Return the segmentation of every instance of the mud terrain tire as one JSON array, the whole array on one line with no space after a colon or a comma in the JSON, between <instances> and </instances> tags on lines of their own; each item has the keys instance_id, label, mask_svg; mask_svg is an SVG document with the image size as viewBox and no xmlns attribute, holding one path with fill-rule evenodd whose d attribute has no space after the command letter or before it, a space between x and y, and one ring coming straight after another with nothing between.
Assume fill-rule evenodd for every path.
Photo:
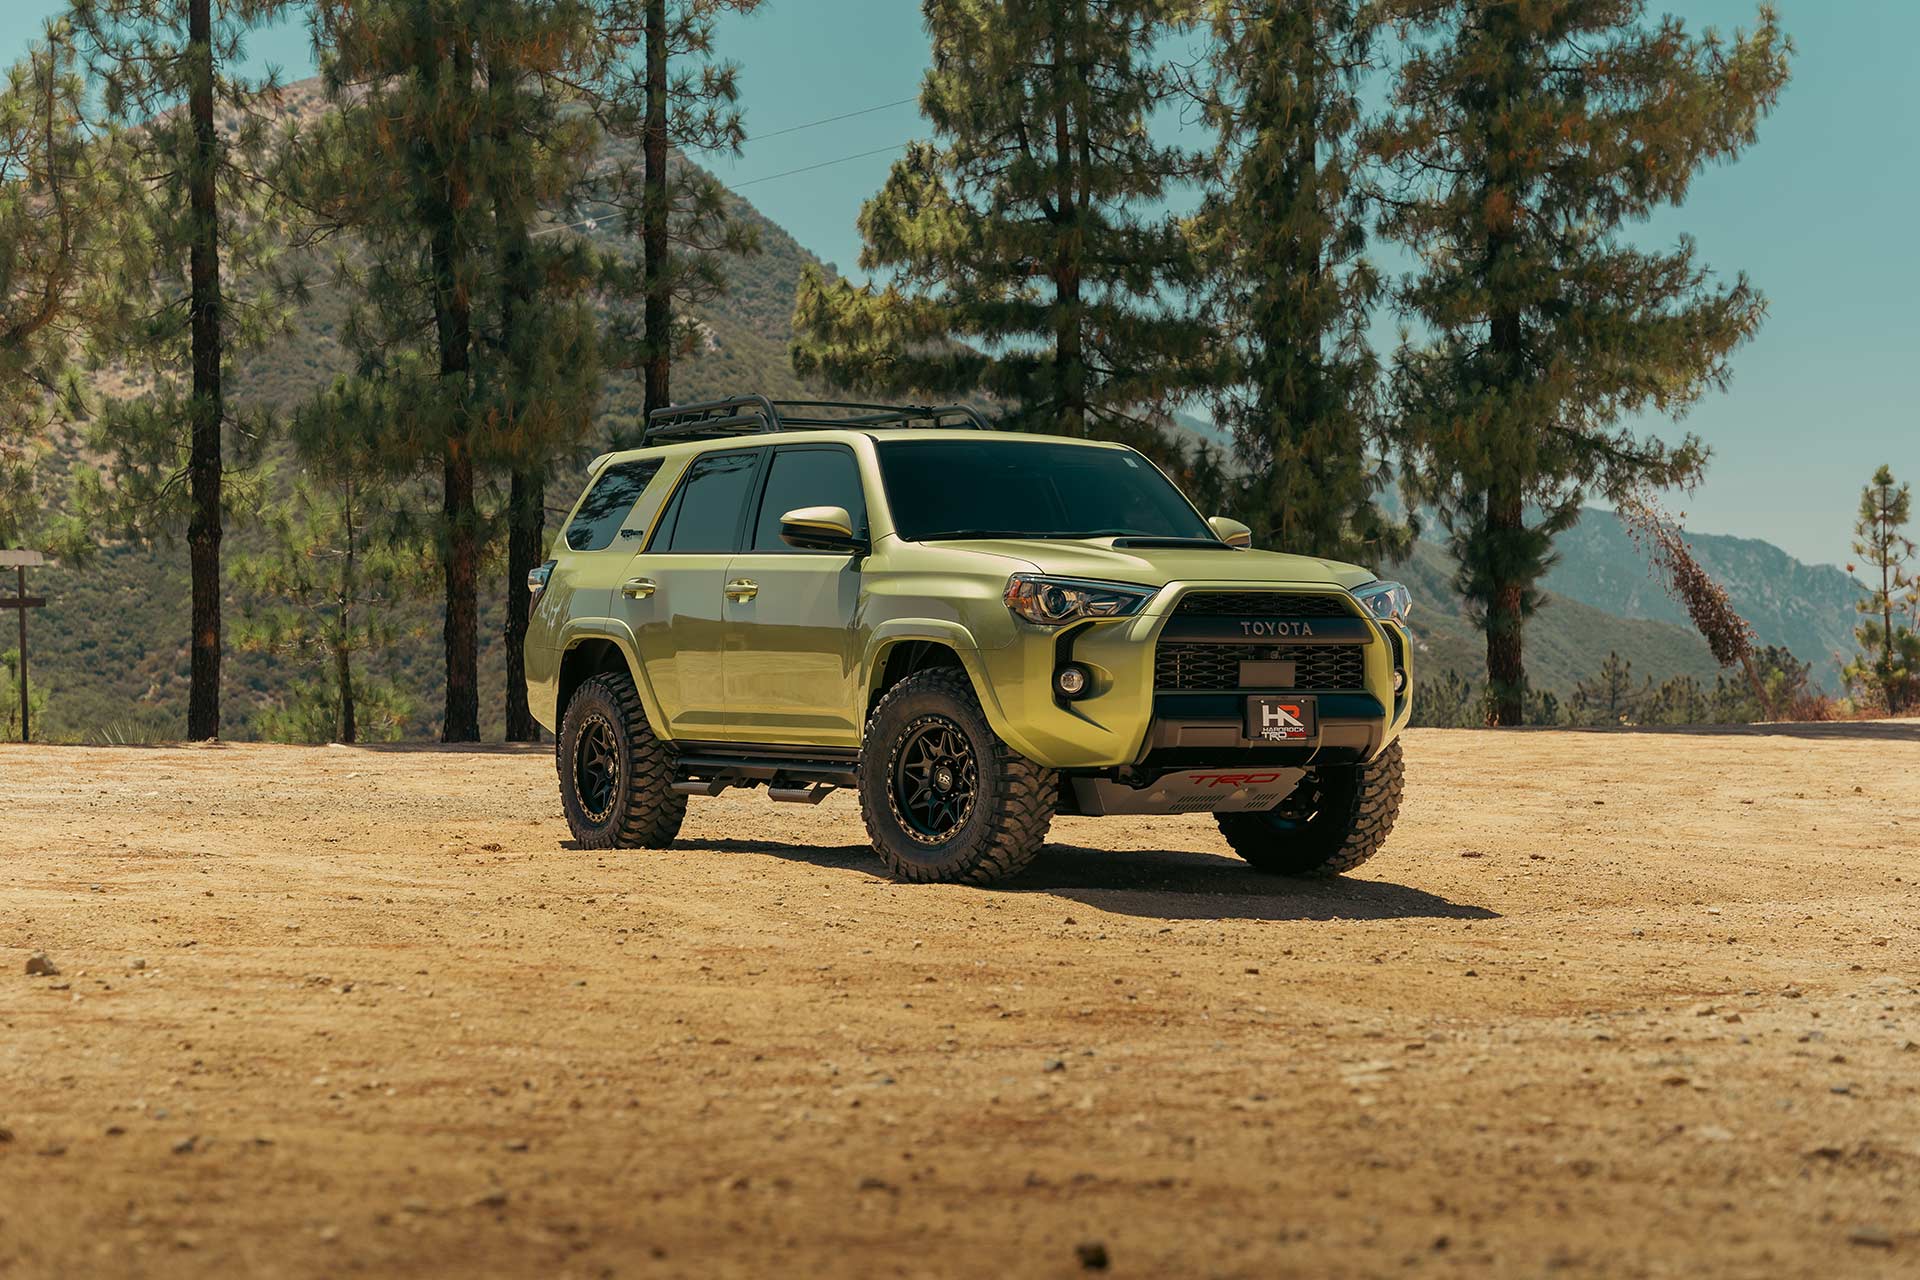
<instances>
[{"instance_id":1,"label":"mud terrain tire","mask_svg":"<svg viewBox=\"0 0 1920 1280\"><path fill-rule=\"evenodd\" d=\"M1376 758L1364 764L1323 767L1310 773L1293 796L1271 812L1218 814L1218 825L1233 851L1260 872L1285 876L1323 878L1353 870L1377 852L1394 826L1402 795L1404 770L1401 744L1397 740Z\"/></svg>"},{"instance_id":2,"label":"mud terrain tire","mask_svg":"<svg viewBox=\"0 0 1920 1280\"><path fill-rule=\"evenodd\" d=\"M583 849L667 847L681 829L687 798L670 790L674 775L673 753L653 735L632 679L624 673L605 673L583 681L566 706L557 745L561 797L568 825Z\"/></svg>"},{"instance_id":3,"label":"mud terrain tire","mask_svg":"<svg viewBox=\"0 0 1920 1280\"><path fill-rule=\"evenodd\" d=\"M1059 775L1020 756L994 735L963 670L940 667L915 673L890 688L868 719L859 773L861 810L874 850L897 879L920 882L957 882L985 885L1008 879L1023 870L1040 852L1057 804Z\"/></svg>"}]
</instances>

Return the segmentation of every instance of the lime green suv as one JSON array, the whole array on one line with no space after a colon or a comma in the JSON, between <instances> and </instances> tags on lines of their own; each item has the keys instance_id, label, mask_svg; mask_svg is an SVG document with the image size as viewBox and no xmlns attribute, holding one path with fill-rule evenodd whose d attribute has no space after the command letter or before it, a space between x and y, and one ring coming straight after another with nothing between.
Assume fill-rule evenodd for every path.
<instances>
[{"instance_id":1,"label":"lime green suv","mask_svg":"<svg viewBox=\"0 0 1920 1280\"><path fill-rule=\"evenodd\" d=\"M1214 814L1229 845L1257 869L1288 875L1331 875L1353 868L1380 848L1397 815L1410 688L1407 590L1352 565L1251 549L1245 525L1201 515L1152 461L1122 445L988 431L970 409L780 402L755 396L671 408L652 415L640 448L598 458L548 562L536 570L524 668L534 715L555 733L562 807L583 847L666 846L680 830L688 797L763 785L772 800L815 804L837 787L856 788L875 852L902 879L986 883L1016 874L1039 853L1053 815Z\"/></svg>"}]
</instances>

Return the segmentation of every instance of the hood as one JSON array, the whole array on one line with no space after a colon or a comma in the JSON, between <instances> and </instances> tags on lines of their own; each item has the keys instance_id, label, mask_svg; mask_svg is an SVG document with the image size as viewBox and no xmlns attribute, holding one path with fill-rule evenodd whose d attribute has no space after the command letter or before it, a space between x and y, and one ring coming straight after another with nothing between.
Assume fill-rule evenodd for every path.
<instances>
[{"instance_id":1,"label":"hood","mask_svg":"<svg viewBox=\"0 0 1920 1280\"><path fill-rule=\"evenodd\" d=\"M1112 538L1085 540L983 539L940 543L944 547L1025 561L1042 573L1159 587L1174 582L1267 586L1314 584L1354 588L1378 576L1366 568L1346 563L1260 550L1114 547Z\"/></svg>"}]
</instances>

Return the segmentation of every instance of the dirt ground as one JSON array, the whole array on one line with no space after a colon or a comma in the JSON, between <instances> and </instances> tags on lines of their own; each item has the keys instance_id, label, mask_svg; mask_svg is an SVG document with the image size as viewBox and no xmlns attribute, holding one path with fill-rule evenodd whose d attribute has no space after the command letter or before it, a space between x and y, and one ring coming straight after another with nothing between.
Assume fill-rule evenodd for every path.
<instances>
[{"instance_id":1,"label":"dirt ground","mask_svg":"<svg viewBox=\"0 0 1920 1280\"><path fill-rule=\"evenodd\" d=\"M590 854L567 848L548 749L0 749L0 1276L158 1275L947 1276L1121 1276L1915 1276L1920 1253L1920 723L1729 733L1413 732L1403 822L1383 854L1350 879L1311 886L1261 878L1230 857L1209 818L1060 820L1037 867L1006 891L896 885L879 874L847 794L812 810L740 792L694 804L672 851ZM46 950L60 974L25 976L33 950Z\"/></svg>"}]
</instances>

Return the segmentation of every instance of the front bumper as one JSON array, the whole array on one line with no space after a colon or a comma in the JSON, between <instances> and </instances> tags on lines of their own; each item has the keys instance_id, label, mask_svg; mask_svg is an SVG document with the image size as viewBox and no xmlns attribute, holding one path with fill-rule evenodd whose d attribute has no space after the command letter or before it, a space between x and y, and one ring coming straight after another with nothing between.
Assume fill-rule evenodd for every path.
<instances>
[{"instance_id":1,"label":"front bumper","mask_svg":"<svg viewBox=\"0 0 1920 1280\"><path fill-rule=\"evenodd\" d=\"M1362 651L1362 688L1326 691L1305 687L1179 692L1156 689L1156 652L1173 619L1173 603L1189 591L1233 584L1178 584L1165 590L1141 616L1048 629L1018 623L1012 643L970 654L980 665L975 682L996 732L1022 755L1056 770L1095 770L1135 765L1177 767L1254 760L1281 768L1372 759L1404 729L1410 714L1412 680L1408 636L1402 627L1354 615L1353 638ZM1319 711L1316 737L1306 743L1276 744L1245 736L1244 713L1248 693L1297 693L1314 695ZM1091 692L1076 701L1059 700L1053 692L1053 671L1069 660L1089 668ZM1344 594L1321 583L1272 587L1294 593ZM1257 635L1245 641L1250 649L1274 643Z\"/></svg>"}]
</instances>

